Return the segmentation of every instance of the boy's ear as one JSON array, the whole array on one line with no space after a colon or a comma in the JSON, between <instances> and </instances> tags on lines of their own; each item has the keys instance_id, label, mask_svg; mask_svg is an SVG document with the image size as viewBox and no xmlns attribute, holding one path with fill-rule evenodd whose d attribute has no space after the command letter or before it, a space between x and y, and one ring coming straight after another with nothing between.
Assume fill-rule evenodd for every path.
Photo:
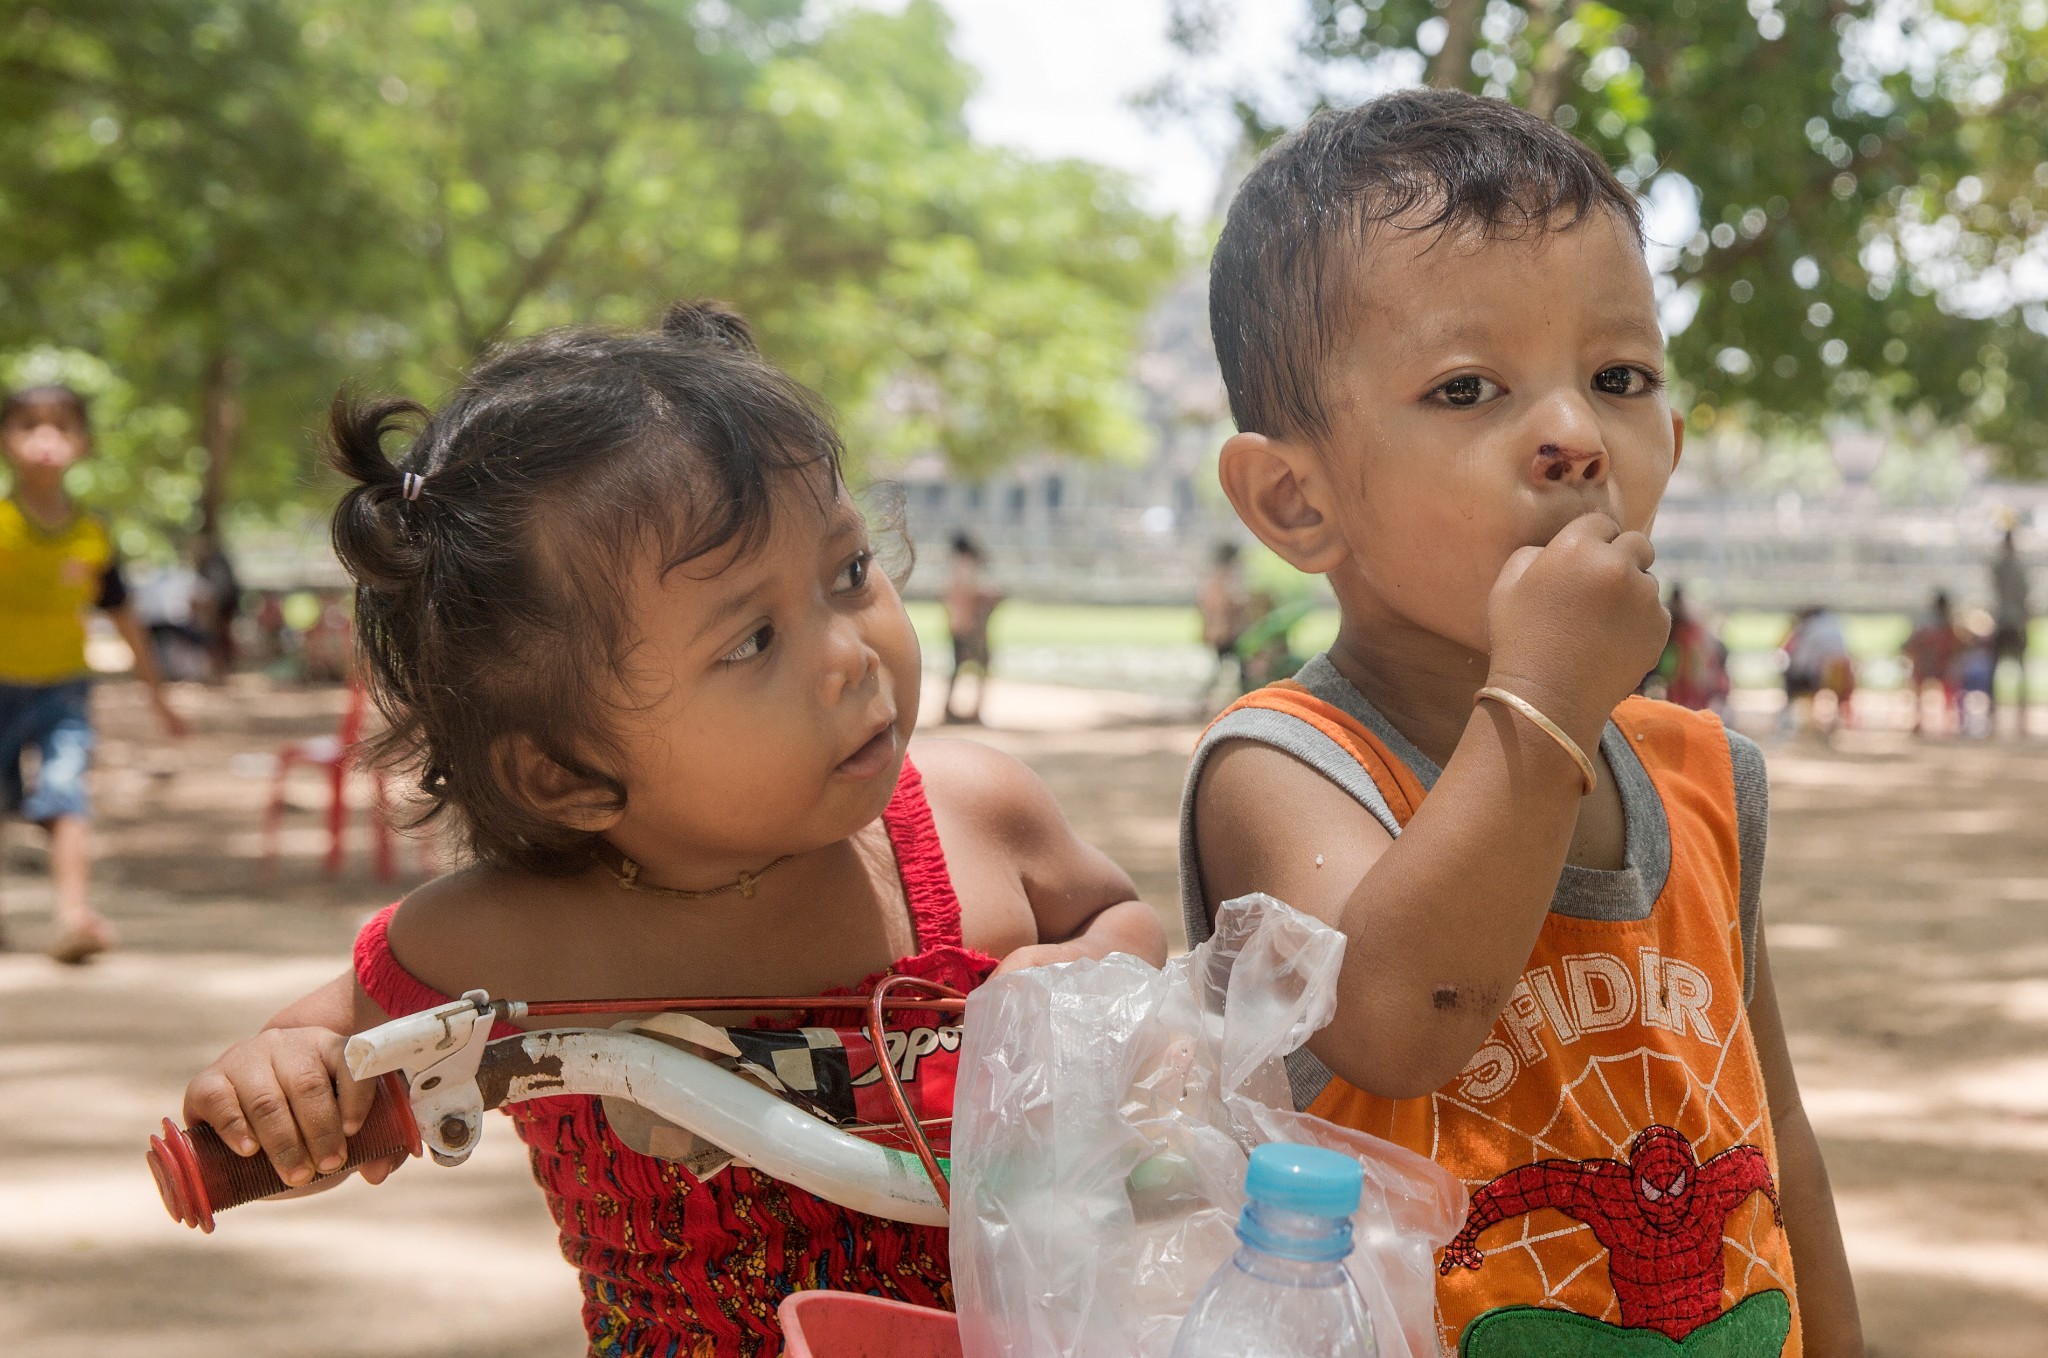
<instances>
[{"instance_id":1,"label":"boy's ear","mask_svg":"<svg viewBox=\"0 0 2048 1358\"><path fill-rule=\"evenodd\" d=\"M601 834L616 825L624 813L620 798L609 789L568 768L546 754L530 736L522 733L503 739L497 749L499 770L513 792L538 814L574 830Z\"/></svg>"},{"instance_id":2,"label":"boy's ear","mask_svg":"<svg viewBox=\"0 0 2048 1358\"><path fill-rule=\"evenodd\" d=\"M1255 433L1237 433L1224 444L1219 460L1219 475L1224 491L1241 519L1265 545L1298 570L1311 574L1326 574L1341 564L1347 550L1330 501L1330 482L1315 451L1304 445Z\"/></svg>"},{"instance_id":3,"label":"boy's ear","mask_svg":"<svg viewBox=\"0 0 2048 1358\"><path fill-rule=\"evenodd\" d=\"M1674 471L1681 460L1685 441L1686 425L1686 417L1680 412L1674 409L1671 413L1674 439L1673 467Z\"/></svg>"}]
</instances>

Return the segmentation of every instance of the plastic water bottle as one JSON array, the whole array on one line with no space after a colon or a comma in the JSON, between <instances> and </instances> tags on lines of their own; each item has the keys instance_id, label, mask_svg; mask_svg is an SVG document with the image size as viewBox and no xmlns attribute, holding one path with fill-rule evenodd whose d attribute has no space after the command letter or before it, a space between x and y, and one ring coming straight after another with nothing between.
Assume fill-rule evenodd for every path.
<instances>
[{"instance_id":1,"label":"plastic water bottle","mask_svg":"<svg viewBox=\"0 0 2048 1358\"><path fill-rule=\"evenodd\" d=\"M1254 1149L1246 1174L1247 1201L1236 1229L1242 1247L1205 1285L1177 1336L1171 1358L1377 1358L1377 1347L1363 1301L1343 1262L1352 1250L1352 1219L1361 1198L1363 1167L1351 1157L1321 1148L1275 1142Z\"/></svg>"}]
</instances>

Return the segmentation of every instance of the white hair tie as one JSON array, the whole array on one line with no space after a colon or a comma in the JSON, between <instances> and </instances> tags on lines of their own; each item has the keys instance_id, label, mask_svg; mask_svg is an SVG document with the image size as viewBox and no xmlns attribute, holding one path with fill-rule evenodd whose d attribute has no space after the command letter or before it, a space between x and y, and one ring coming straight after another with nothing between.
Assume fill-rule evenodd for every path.
<instances>
[{"instance_id":1,"label":"white hair tie","mask_svg":"<svg viewBox=\"0 0 2048 1358\"><path fill-rule=\"evenodd\" d=\"M408 501L418 501L425 484L425 477L411 472L405 472L402 479L402 490L403 498Z\"/></svg>"}]
</instances>

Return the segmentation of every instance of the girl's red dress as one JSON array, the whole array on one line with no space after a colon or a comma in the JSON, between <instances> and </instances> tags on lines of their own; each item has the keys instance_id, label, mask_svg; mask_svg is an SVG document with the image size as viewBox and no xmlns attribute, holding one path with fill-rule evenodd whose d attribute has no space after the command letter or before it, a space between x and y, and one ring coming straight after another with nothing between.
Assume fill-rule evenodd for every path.
<instances>
[{"instance_id":1,"label":"girl's red dress","mask_svg":"<svg viewBox=\"0 0 2048 1358\"><path fill-rule=\"evenodd\" d=\"M533 1169L559 1229L564 1256L579 1270L590 1354L613 1358L746 1358L779 1352L778 1302L792 1291L817 1288L862 1292L950 1310L952 1299L946 1230L899 1223L848 1210L737 1164L702 1181L675 1164L635 1152L615 1137L595 1097L571 1096L538 1099L506 1109L530 1150ZM908 760L884 818L912 916L918 950L892 969L969 991L988 977L997 960L963 946L959 906L918 774ZM366 924L355 945L355 972L372 1000L394 1017L448 1001L404 970L389 949L387 929L394 905ZM866 1021L853 1010L796 1016L790 1022L844 1026ZM916 1013L902 1010L891 1021L914 1027ZM870 977L848 992L863 993L880 977ZM518 1031L501 1023L499 1037Z\"/></svg>"}]
</instances>

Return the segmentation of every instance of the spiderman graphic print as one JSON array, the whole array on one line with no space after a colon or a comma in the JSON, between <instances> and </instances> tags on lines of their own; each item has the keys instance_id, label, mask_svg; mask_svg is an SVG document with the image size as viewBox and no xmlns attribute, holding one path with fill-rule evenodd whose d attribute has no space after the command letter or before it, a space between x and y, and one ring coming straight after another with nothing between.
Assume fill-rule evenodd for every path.
<instances>
[{"instance_id":1,"label":"spiderman graphic print","mask_svg":"<svg viewBox=\"0 0 2048 1358\"><path fill-rule=\"evenodd\" d=\"M1781 1353L1790 1325L1790 1302L1780 1290L1759 1291L1723 1312L1722 1233L1729 1214L1754 1194L1764 1194L1777 1218L1778 1203L1768 1161L1759 1148L1740 1144L1700 1163L1690 1142L1676 1129L1656 1124L1634 1137L1627 1160L1548 1160L1521 1166L1487 1183L1473 1198L1465 1225L1441 1252L1440 1273L1485 1266L1478 1242L1487 1228L1540 1209L1552 1209L1589 1228L1605 1252L1621 1324L1548 1307L1514 1306L1489 1310L1467 1326L1459 1346L1461 1358L1535 1358L1571 1354L1626 1358L1681 1354L1689 1358L1758 1358Z\"/></svg>"}]
</instances>

